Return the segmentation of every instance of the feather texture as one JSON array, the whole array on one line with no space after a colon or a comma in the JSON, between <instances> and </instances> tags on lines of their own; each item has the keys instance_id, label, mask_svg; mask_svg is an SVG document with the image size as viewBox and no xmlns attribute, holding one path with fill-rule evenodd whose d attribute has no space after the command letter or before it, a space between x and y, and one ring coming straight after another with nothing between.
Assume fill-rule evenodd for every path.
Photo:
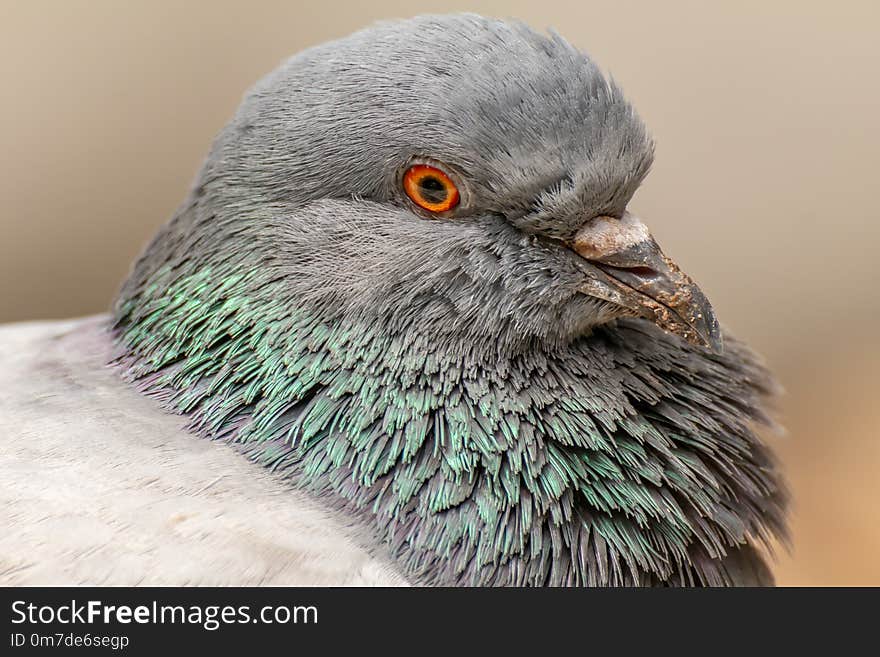
<instances>
[{"instance_id":1,"label":"feather texture","mask_svg":"<svg viewBox=\"0 0 880 657\"><path fill-rule=\"evenodd\" d=\"M397 336L380 325L325 322L298 308L283 279L272 280L265 266L230 261L227 268L203 270L190 277L163 271L143 288L151 293L122 300L116 322L127 376L169 409L190 416L189 429L209 437L234 442L249 456L338 507L365 519L377 540L388 545L408 577L431 584L592 585L660 583L736 584L743 546L762 544L783 532L784 493L776 479L774 462L751 425L768 422L761 405L773 386L766 371L749 350L730 337L723 356L693 347L639 319L606 326L553 352L534 350L486 361L448 351L442 341ZM763 569L754 550L746 548L757 570Z\"/></svg>"}]
</instances>

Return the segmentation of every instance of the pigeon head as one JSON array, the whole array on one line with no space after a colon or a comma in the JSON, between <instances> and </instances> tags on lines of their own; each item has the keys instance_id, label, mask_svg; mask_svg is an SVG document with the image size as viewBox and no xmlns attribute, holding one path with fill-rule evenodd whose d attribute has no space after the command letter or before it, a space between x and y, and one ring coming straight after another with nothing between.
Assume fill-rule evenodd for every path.
<instances>
[{"instance_id":1,"label":"pigeon head","mask_svg":"<svg viewBox=\"0 0 880 657\"><path fill-rule=\"evenodd\" d=\"M316 309L328 320L342 319L382 325L389 332L441 337L455 349L515 352L538 342L554 348L590 331L592 327L625 315L643 316L693 342L718 346L720 335L712 310L699 289L664 256L644 225L625 210L652 160L652 143L633 109L591 60L559 37L538 35L524 26L460 15L381 24L342 41L312 49L292 59L256 86L215 144L194 194L202 206L211 206L212 219L189 227L183 252L173 255L218 264L243 250L288 279L291 298Z\"/></svg>"},{"instance_id":2,"label":"pigeon head","mask_svg":"<svg viewBox=\"0 0 880 657\"><path fill-rule=\"evenodd\" d=\"M216 140L186 200L137 261L113 308L120 364L128 378L174 412L185 414L193 431L231 443L347 512L359 516L416 582L482 584L728 583L737 577L726 558L750 550L753 541L781 532L784 500L770 455L749 426L765 420L760 401L773 385L746 347L722 338L713 311L697 286L670 261L627 206L653 161L652 141L631 106L591 59L560 38L513 23L460 14L382 23L295 56L256 85Z\"/></svg>"}]
</instances>

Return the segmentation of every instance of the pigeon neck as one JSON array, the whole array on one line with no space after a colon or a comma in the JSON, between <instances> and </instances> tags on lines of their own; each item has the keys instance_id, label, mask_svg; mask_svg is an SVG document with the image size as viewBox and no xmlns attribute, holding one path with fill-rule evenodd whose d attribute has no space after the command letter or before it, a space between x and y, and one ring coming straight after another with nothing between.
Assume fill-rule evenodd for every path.
<instances>
[{"instance_id":1,"label":"pigeon neck","mask_svg":"<svg viewBox=\"0 0 880 657\"><path fill-rule=\"evenodd\" d=\"M118 364L138 387L172 411L189 416L189 429L213 439L230 441L252 458L361 521L414 581L439 584L626 584L664 582L721 584L731 577L721 559L726 552L781 531L783 494L774 477L771 458L750 427L750 421L762 421L760 398L770 386L766 373L743 347L731 342L725 355L709 355L686 346L639 320L604 328L554 354L535 350L489 364L467 362L443 352L443 344L389 337L374 326L322 322L313 315L275 303L271 284L262 288L265 299L254 299L246 286L248 273L199 271L185 278L166 267L117 303Z\"/></svg>"}]
</instances>

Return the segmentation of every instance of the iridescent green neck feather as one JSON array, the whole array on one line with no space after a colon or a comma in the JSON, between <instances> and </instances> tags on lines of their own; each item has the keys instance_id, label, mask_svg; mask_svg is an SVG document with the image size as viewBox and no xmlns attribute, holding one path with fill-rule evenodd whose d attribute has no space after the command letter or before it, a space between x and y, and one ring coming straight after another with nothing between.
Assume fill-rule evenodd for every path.
<instances>
[{"instance_id":1,"label":"iridescent green neck feather","mask_svg":"<svg viewBox=\"0 0 880 657\"><path fill-rule=\"evenodd\" d=\"M429 339L400 340L387 337L381 326L323 322L285 296L285 282L268 280L259 263L244 260L182 273L167 267L158 270L137 294L118 303L117 330L128 376L170 410L190 416L190 428L208 437L235 442L250 456L337 507L355 513L414 580L433 583L508 584L735 583L741 550L781 532L783 495L775 482L771 458L748 425L765 420L757 409L770 381L750 353L731 339L725 356L697 352L639 319L601 329L554 353L532 351L485 366L462 357L451 359Z\"/></svg>"}]
</instances>

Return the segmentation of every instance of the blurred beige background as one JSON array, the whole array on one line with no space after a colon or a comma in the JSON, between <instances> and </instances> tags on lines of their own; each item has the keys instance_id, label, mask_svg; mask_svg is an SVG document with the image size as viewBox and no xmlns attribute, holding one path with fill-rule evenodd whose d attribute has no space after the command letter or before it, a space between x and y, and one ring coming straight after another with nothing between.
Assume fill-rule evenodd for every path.
<instances>
[{"instance_id":1,"label":"blurred beige background","mask_svg":"<svg viewBox=\"0 0 880 657\"><path fill-rule=\"evenodd\" d=\"M80 315L105 310L138 250L181 200L213 136L232 113L245 89L289 54L312 44L343 35L380 17L407 16L422 9L463 10L522 18L539 29L551 26L595 56L622 84L657 137L657 164L633 204L667 250L704 286L724 322L764 353L788 390L780 409L790 434L776 441L795 494L793 553L778 560L777 575L781 584L880 584L880 277L875 255L880 234L877 188L880 177L880 2L845 0L833 2L525 2L447 0L439 6L387 0L366 3L302 2L0 1L0 321Z\"/></svg>"}]
</instances>

